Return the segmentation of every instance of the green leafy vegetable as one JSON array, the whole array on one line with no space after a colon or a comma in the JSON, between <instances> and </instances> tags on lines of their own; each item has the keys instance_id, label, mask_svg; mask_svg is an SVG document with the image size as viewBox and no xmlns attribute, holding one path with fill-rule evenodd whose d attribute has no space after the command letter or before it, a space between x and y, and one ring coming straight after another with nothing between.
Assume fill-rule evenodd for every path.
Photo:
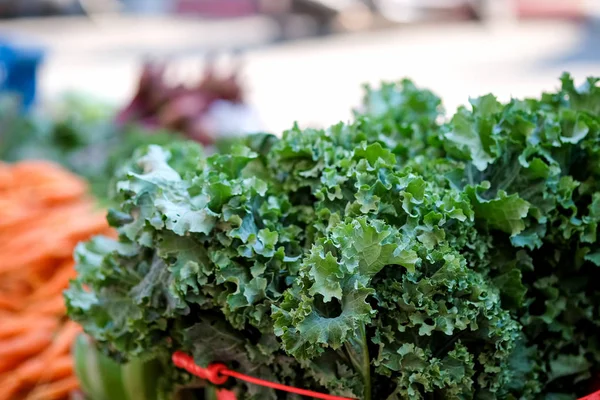
<instances>
[{"instance_id":1,"label":"green leafy vegetable","mask_svg":"<svg viewBox=\"0 0 600 400\"><path fill-rule=\"evenodd\" d=\"M339 124L325 130L291 128L280 138L260 134L240 141L231 151L207 157L192 143L142 147L116 175L115 200L121 205L108 216L120 235L118 242L101 237L81 245L76 252L78 276L65 295L69 312L108 354L124 359L153 354L162 359L175 350L190 351L201 366L220 361L244 373L287 384L359 399L504 399L571 398L586 392L600 365L600 297L594 283L599 276L600 251L596 238L600 213L599 165L600 91L594 78L578 89L566 74L559 91L530 99L499 103L491 94L471 101L471 108L461 107L453 117L445 120L438 97L408 81L367 90L364 106L352 124ZM230 383L241 399L276 399L296 397L238 381Z\"/></svg>"}]
</instances>

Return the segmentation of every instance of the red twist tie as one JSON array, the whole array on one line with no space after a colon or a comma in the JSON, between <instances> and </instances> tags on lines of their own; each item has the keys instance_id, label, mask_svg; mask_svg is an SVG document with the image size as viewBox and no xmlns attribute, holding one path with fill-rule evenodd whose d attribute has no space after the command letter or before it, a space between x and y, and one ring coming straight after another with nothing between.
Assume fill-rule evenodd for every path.
<instances>
[{"instance_id":1,"label":"red twist tie","mask_svg":"<svg viewBox=\"0 0 600 400\"><path fill-rule=\"evenodd\" d=\"M178 351L172 355L172 360L175 365L202 379L207 380L216 385L220 385L226 382L230 377L261 386L272 388L274 389L325 400L354 400L348 398L330 395L299 388L288 386L281 384L264 380L250 376L242 374L238 372L230 370L224 365L219 363L209 365L208 368L203 368L195 364L193 358L186 354ZM223 399L232 393L230 392L223 392Z\"/></svg>"},{"instance_id":2,"label":"red twist tie","mask_svg":"<svg viewBox=\"0 0 600 400\"><path fill-rule=\"evenodd\" d=\"M226 369L226 366L222 364L212 364L207 368L203 368L197 365L191 357L184 353L180 352L177 352L172 355L172 362L178 367L186 370L191 373L216 385L223 385L229 378L221 373Z\"/></svg>"},{"instance_id":3,"label":"red twist tie","mask_svg":"<svg viewBox=\"0 0 600 400\"><path fill-rule=\"evenodd\" d=\"M578 399L581 400L600 400L600 391L597 391L585 397Z\"/></svg>"},{"instance_id":4,"label":"red twist tie","mask_svg":"<svg viewBox=\"0 0 600 400\"><path fill-rule=\"evenodd\" d=\"M225 383L229 378L222 373L228 368L224 364L220 364L210 364L206 370L207 374L207 378L212 384L217 385L221 385Z\"/></svg>"},{"instance_id":5,"label":"red twist tie","mask_svg":"<svg viewBox=\"0 0 600 400\"><path fill-rule=\"evenodd\" d=\"M196 376L209 381L215 385L223 385L230 377L248 382L254 384L279 390L325 400L354 400L347 398L341 397L315 392L309 390L287 386L246 375L230 370L223 364L218 363L209 365L208 368L202 368L195 363L192 357L182 352L177 352L172 355L172 362L178 367L183 369ZM235 400L235 395L231 392L223 390L219 392L218 399L227 400ZM600 390L589 395L578 400L600 400Z\"/></svg>"}]
</instances>

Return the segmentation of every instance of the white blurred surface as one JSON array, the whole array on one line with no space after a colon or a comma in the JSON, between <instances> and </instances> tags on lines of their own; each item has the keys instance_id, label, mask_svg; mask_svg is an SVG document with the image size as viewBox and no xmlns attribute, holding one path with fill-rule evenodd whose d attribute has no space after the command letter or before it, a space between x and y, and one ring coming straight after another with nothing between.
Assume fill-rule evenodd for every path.
<instances>
[{"instance_id":1,"label":"white blurred surface","mask_svg":"<svg viewBox=\"0 0 600 400\"><path fill-rule=\"evenodd\" d=\"M183 19L106 17L92 22L81 20L24 21L0 24L0 31L20 32L39 39L47 46L48 54L41 75L41 94L46 101L67 90L84 91L115 102L123 102L130 96L137 82L139 63L144 56L173 57L181 67L180 74L189 73L201 65L203 56L209 50L245 48L243 77L248 89L248 100L258 111L267 129L277 132L290 127L296 119L303 125L326 125L350 118L350 110L360 102L362 83L411 77L420 85L429 87L442 96L448 109L467 102L468 97L492 92L503 98L539 95L542 90L554 88L562 71L571 71L579 80L588 75L600 75L600 25L583 26L565 22L537 22L489 27L472 23L426 25L394 28L387 31L338 35L323 39L313 39L275 45L264 45L274 34L276 28L272 21L257 17L226 21L205 21L197 19Z\"/></svg>"}]
</instances>

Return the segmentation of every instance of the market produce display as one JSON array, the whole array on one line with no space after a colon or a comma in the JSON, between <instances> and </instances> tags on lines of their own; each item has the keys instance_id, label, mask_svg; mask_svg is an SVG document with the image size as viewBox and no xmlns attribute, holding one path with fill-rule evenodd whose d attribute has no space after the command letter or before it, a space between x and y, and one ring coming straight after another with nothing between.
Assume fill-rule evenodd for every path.
<instances>
[{"instance_id":1,"label":"market produce display","mask_svg":"<svg viewBox=\"0 0 600 400\"><path fill-rule=\"evenodd\" d=\"M14 164L0 164L0 399L57 400L66 399L71 391L79 386L73 371L73 362L70 355L72 343L81 330L79 326L66 318L66 311L62 293L75 274L72 252L78 242L99 234L115 236L105 220L105 216L87 196L87 187L83 180L49 162L30 161Z\"/></svg>"},{"instance_id":2,"label":"market produce display","mask_svg":"<svg viewBox=\"0 0 600 400\"><path fill-rule=\"evenodd\" d=\"M101 201L106 201L110 181L115 172L116 167L129 158L137 147L146 144L164 145L186 137L196 140L207 146L215 145L219 150L228 149L237 136L260 131L260 122L254 110L243 102L243 89L235 75L218 76L214 68L210 68L199 82L174 85L168 84L164 75L166 65L146 64L142 71L138 90L130 103L121 110L82 95L71 94L54 103L47 109L24 114L19 112L20 104L16 98L9 96L0 97L0 160L12 162L31 159L45 159L58 163L88 180L93 194Z\"/></svg>"},{"instance_id":3,"label":"market produce display","mask_svg":"<svg viewBox=\"0 0 600 400\"><path fill-rule=\"evenodd\" d=\"M291 128L280 137L256 134L228 152L205 157L195 142L144 146L118 171L113 190L119 207L109 212L108 220L119 232L118 240L99 236L77 248L77 275L65 295L69 316L93 337L101 350L119 360L154 357L163 367L157 397L170 400L178 390L198 383L169 362L172 352L190 352L201 367L218 361L237 371L279 383L357 399L571 399L590 393L600 371L600 292L595 284L600 276L600 251L597 234L600 217L600 89L594 77L577 88L569 75L563 75L561 89L537 98L500 103L492 94L475 99L447 118L438 97L408 81L367 89L364 104L352 123L335 125L325 130ZM299 399L293 395L231 379L226 385L241 399ZM191 393L203 399L201 387Z\"/></svg>"},{"instance_id":4,"label":"market produce display","mask_svg":"<svg viewBox=\"0 0 600 400\"><path fill-rule=\"evenodd\" d=\"M9 162L33 159L44 159L60 164L88 181L92 192L97 199L106 200L110 180L117 166L132 155L135 149L144 144L167 144L179 138L175 133L164 131L149 131L138 125L117 125L114 120L114 110L109 106L97 101L77 95L68 95L44 113L38 112L23 115L17 112L19 105L13 97L3 97L0 106L0 159Z\"/></svg>"}]
</instances>

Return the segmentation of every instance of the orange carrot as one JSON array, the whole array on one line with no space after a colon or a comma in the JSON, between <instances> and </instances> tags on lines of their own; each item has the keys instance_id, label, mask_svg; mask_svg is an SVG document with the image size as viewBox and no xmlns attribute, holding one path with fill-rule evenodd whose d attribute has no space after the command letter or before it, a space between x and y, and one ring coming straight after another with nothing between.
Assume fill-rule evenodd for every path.
<instances>
[{"instance_id":1,"label":"orange carrot","mask_svg":"<svg viewBox=\"0 0 600 400\"><path fill-rule=\"evenodd\" d=\"M70 377L36 388L27 398L27 400L57 400L61 399L65 397L72 391L79 387L79 383L76 377Z\"/></svg>"},{"instance_id":2,"label":"orange carrot","mask_svg":"<svg viewBox=\"0 0 600 400\"><path fill-rule=\"evenodd\" d=\"M79 387L73 371L73 362L69 354L70 347L82 328L73 322L64 322L65 308L62 292L75 275L73 251L78 242L99 234L116 237L115 231L109 228L102 213L96 209L93 201L86 196L87 189L83 180L60 167L45 161L29 161L15 164L0 163L0 400L28 399L37 400L65 400L69 392Z\"/></svg>"},{"instance_id":3,"label":"orange carrot","mask_svg":"<svg viewBox=\"0 0 600 400\"><path fill-rule=\"evenodd\" d=\"M67 287L70 280L75 277L76 273L73 267L73 263L70 259L65 265L61 265L54 275L43 285L36 290L30 297L30 301L35 301L39 299L43 299L55 295L59 294Z\"/></svg>"},{"instance_id":4,"label":"orange carrot","mask_svg":"<svg viewBox=\"0 0 600 400\"><path fill-rule=\"evenodd\" d=\"M13 374L13 378L25 383L35 384L41 382L46 382L63 378L72 375L73 371L73 362L72 357L68 354L67 354L53 360L49 364L46 360L39 358L34 358L21 365Z\"/></svg>"},{"instance_id":5,"label":"orange carrot","mask_svg":"<svg viewBox=\"0 0 600 400\"><path fill-rule=\"evenodd\" d=\"M8 376L4 379L0 380L0 400L14 400L16 395L20 389L21 385L20 381L16 379L12 379Z\"/></svg>"},{"instance_id":6,"label":"orange carrot","mask_svg":"<svg viewBox=\"0 0 600 400\"><path fill-rule=\"evenodd\" d=\"M45 318L34 315L28 315L28 316L8 318L4 318L2 324L0 327L0 340L13 336L25 334L31 331L33 326L40 331L51 331L58 326L58 322L56 318L50 317Z\"/></svg>"},{"instance_id":7,"label":"orange carrot","mask_svg":"<svg viewBox=\"0 0 600 400\"><path fill-rule=\"evenodd\" d=\"M18 301L16 299L5 296L0 295L0 309L3 309L13 311L17 310L20 306Z\"/></svg>"},{"instance_id":8,"label":"orange carrot","mask_svg":"<svg viewBox=\"0 0 600 400\"><path fill-rule=\"evenodd\" d=\"M7 340L0 344L0 359L4 363L3 367L7 368L14 362L38 353L51 343L51 335L43 331L35 331L25 335L23 335ZM2 372L2 368L0 366L0 372Z\"/></svg>"},{"instance_id":9,"label":"orange carrot","mask_svg":"<svg viewBox=\"0 0 600 400\"><path fill-rule=\"evenodd\" d=\"M29 305L26 309L26 312L35 314L36 315L65 315L66 307L62 296L57 296L43 301Z\"/></svg>"},{"instance_id":10,"label":"orange carrot","mask_svg":"<svg viewBox=\"0 0 600 400\"><path fill-rule=\"evenodd\" d=\"M16 392L25 390L31 386L36 386L41 383L55 381L73 376L73 361L71 356L67 354L49 363L37 358L32 359L21 365L14 371L7 373L0 381L0 387L4 390L3 382L10 383L9 387L12 394Z\"/></svg>"},{"instance_id":11,"label":"orange carrot","mask_svg":"<svg viewBox=\"0 0 600 400\"><path fill-rule=\"evenodd\" d=\"M54 339L50 347L47 348L41 356L51 360L61 354L65 353L69 351L71 345L77 336L82 330L81 327L72 321L68 320L63 326Z\"/></svg>"}]
</instances>

